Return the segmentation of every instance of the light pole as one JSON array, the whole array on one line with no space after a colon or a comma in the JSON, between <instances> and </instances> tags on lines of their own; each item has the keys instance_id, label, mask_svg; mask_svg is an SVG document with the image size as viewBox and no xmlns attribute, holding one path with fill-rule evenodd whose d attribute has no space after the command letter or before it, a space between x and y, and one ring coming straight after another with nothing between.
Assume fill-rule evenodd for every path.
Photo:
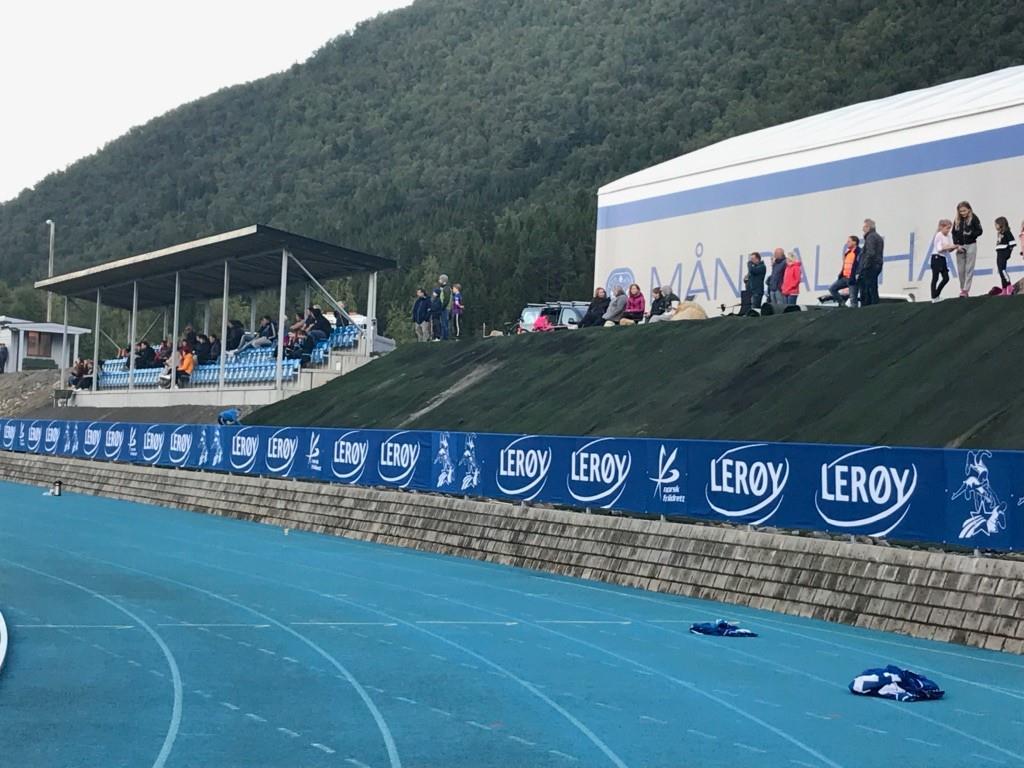
<instances>
[{"instance_id":1,"label":"light pole","mask_svg":"<svg viewBox=\"0 0 1024 768\"><path fill-rule=\"evenodd\" d=\"M55 224L53 220L47 219L45 223L49 226L49 249L48 270L47 277L52 279L54 271L54 255L55 233ZM53 294L47 290L46 313L46 323L52 322L52 298Z\"/></svg>"}]
</instances>

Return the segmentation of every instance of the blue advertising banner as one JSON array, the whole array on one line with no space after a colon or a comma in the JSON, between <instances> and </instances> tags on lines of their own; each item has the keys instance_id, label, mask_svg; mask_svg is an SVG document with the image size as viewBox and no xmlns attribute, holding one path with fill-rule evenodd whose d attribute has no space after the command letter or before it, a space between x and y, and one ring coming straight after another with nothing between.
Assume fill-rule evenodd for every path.
<instances>
[{"instance_id":1,"label":"blue advertising banner","mask_svg":"<svg viewBox=\"0 0 1024 768\"><path fill-rule=\"evenodd\" d=\"M96 460L290 478L627 512L947 544L1008 551L1024 549L1024 452L615 438L313 428L108 423L63 421L0 420L0 450Z\"/></svg>"}]
</instances>

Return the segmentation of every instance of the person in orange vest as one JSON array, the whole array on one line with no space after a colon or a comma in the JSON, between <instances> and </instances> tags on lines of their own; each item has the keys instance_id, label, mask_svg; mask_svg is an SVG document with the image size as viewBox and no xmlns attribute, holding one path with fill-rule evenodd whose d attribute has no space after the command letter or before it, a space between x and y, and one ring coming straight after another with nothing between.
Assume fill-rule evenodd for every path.
<instances>
[{"instance_id":1,"label":"person in orange vest","mask_svg":"<svg viewBox=\"0 0 1024 768\"><path fill-rule=\"evenodd\" d=\"M858 236L850 235L845 243L842 260L842 267L837 279L829 288L829 293L839 306L845 306L845 299L838 293L841 288L850 288L850 296L853 302L857 301L853 289L860 253L860 241Z\"/></svg>"}]
</instances>

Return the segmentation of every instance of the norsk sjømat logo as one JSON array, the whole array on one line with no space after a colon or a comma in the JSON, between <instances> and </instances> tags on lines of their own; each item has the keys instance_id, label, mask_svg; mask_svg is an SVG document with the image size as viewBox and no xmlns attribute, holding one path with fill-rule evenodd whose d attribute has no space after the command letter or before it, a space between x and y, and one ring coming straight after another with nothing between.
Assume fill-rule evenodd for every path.
<instances>
[{"instance_id":1,"label":"norsk sj\u00f8mat logo","mask_svg":"<svg viewBox=\"0 0 1024 768\"><path fill-rule=\"evenodd\" d=\"M293 434L294 430L285 428L275 432L267 439L266 462L267 470L272 473L287 476L293 468L299 447L299 437Z\"/></svg>"},{"instance_id":2,"label":"norsk sj\u00f8mat logo","mask_svg":"<svg viewBox=\"0 0 1024 768\"><path fill-rule=\"evenodd\" d=\"M681 472L676 466L679 450L678 446L669 451L663 443L659 448L658 469L657 477L648 478L655 484L654 495L664 503L685 503L686 497L681 484Z\"/></svg>"},{"instance_id":3,"label":"norsk sj\u00f8mat logo","mask_svg":"<svg viewBox=\"0 0 1024 768\"><path fill-rule=\"evenodd\" d=\"M552 464L552 450L550 445L543 445L543 439L535 436L524 436L513 441L501 450L495 480L498 488L504 495L528 501L535 499L542 491L546 484Z\"/></svg>"},{"instance_id":4,"label":"norsk sj\u00f8mat logo","mask_svg":"<svg viewBox=\"0 0 1024 768\"><path fill-rule=\"evenodd\" d=\"M918 472L915 464L902 459L899 453L888 447L874 447L850 451L829 463L821 465L819 486L814 500L819 516L829 525L845 529L857 529L857 533L873 536L885 536L897 527L908 513L917 484Z\"/></svg>"},{"instance_id":5,"label":"norsk sj\u00f8mat logo","mask_svg":"<svg viewBox=\"0 0 1024 768\"><path fill-rule=\"evenodd\" d=\"M410 484L420 455L420 445L415 439L401 438L411 433L405 432L399 432L389 437L381 443L379 454L378 473L382 481L404 488Z\"/></svg>"},{"instance_id":6,"label":"norsk sj\u00f8mat logo","mask_svg":"<svg viewBox=\"0 0 1024 768\"><path fill-rule=\"evenodd\" d=\"M334 477L346 483L355 483L360 480L365 469L369 451L369 441L356 439L359 433L355 431L348 431L335 440L332 453L331 470Z\"/></svg>"},{"instance_id":7,"label":"norsk sj\u00f8mat logo","mask_svg":"<svg viewBox=\"0 0 1024 768\"><path fill-rule=\"evenodd\" d=\"M632 465L632 456L629 450L619 446L614 438L600 438L586 444L572 453L570 473L566 484L571 496L578 502L603 508L610 508L617 502L624 492Z\"/></svg>"},{"instance_id":8,"label":"norsk sj\u00f8mat logo","mask_svg":"<svg viewBox=\"0 0 1024 768\"><path fill-rule=\"evenodd\" d=\"M242 428L231 439L229 456L232 469L241 472L250 472L256 463L260 446L260 439L258 434L252 434L250 429Z\"/></svg>"},{"instance_id":9,"label":"norsk sj\u00f8mat logo","mask_svg":"<svg viewBox=\"0 0 1024 768\"><path fill-rule=\"evenodd\" d=\"M757 518L741 521L755 525L764 523L776 513L782 504L790 470L788 458L772 459L769 454L769 446L762 443L731 448L709 463L709 480L705 488L705 498L711 510L727 518Z\"/></svg>"}]
</instances>

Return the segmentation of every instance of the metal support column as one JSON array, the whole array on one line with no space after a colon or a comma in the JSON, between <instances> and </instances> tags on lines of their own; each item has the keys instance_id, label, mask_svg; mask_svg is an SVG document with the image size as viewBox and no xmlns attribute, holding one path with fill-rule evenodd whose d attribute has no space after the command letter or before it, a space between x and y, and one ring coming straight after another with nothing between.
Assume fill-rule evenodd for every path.
<instances>
[{"instance_id":1,"label":"metal support column","mask_svg":"<svg viewBox=\"0 0 1024 768\"><path fill-rule=\"evenodd\" d=\"M179 363L178 341L179 327L180 295L180 273L176 271L174 278L174 284L175 288L174 293L172 338L171 366L171 389L177 389L177 376L176 374Z\"/></svg>"},{"instance_id":2,"label":"metal support column","mask_svg":"<svg viewBox=\"0 0 1024 768\"><path fill-rule=\"evenodd\" d=\"M101 290L97 288L96 295L95 322L94 333L92 391L98 391L98 383L102 366L99 356L101 315Z\"/></svg>"},{"instance_id":3,"label":"metal support column","mask_svg":"<svg viewBox=\"0 0 1024 768\"><path fill-rule=\"evenodd\" d=\"M367 328L366 341L367 355L372 354L374 349L374 339L376 334L377 318L377 295L378 273L373 271L369 276L368 283Z\"/></svg>"},{"instance_id":4,"label":"metal support column","mask_svg":"<svg viewBox=\"0 0 1024 768\"><path fill-rule=\"evenodd\" d=\"M286 301L288 269L290 254L287 250L282 250L279 302L277 337L276 388L280 391L283 387L283 360L285 327L287 327L287 318Z\"/></svg>"},{"instance_id":5,"label":"metal support column","mask_svg":"<svg viewBox=\"0 0 1024 768\"><path fill-rule=\"evenodd\" d=\"M204 308L204 320L203 333L208 335L210 331L211 309L210 303L207 301Z\"/></svg>"},{"instance_id":6,"label":"metal support column","mask_svg":"<svg viewBox=\"0 0 1024 768\"><path fill-rule=\"evenodd\" d=\"M250 323L247 330L253 332L257 331L256 305L255 296L250 296Z\"/></svg>"},{"instance_id":7,"label":"metal support column","mask_svg":"<svg viewBox=\"0 0 1024 768\"><path fill-rule=\"evenodd\" d=\"M69 299L66 295L64 299L63 324L63 331L61 353L61 372L60 387L66 386L67 379L68 357L68 317Z\"/></svg>"},{"instance_id":8,"label":"metal support column","mask_svg":"<svg viewBox=\"0 0 1024 768\"><path fill-rule=\"evenodd\" d=\"M162 328L161 341L166 340L168 336L168 317L167 312L165 308L162 314Z\"/></svg>"},{"instance_id":9,"label":"metal support column","mask_svg":"<svg viewBox=\"0 0 1024 768\"><path fill-rule=\"evenodd\" d=\"M302 307L302 310L304 313L311 303L311 299L310 286L308 282L304 285L304 299Z\"/></svg>"},{"instance_id":10,"label":"metal support column","mask_svg":"<svg viewBox=\"0 0 1024 768\"><path fill-rule=\"evenodd\" d=\"M228 322L228 312L230 277L230 272L229 261L224 261L223 284L222 309L220 342L221 344L221 353L218 360L219 369L218 378L218 385L219 389L223 389L225 384L225 366L227 354L226 341Z\"/></svg>"},{"instance_id":11,"label":"metal support column","mask_svg":"<svg viewBox=\"0 0 1024 768\"><path fill-rule=\"evenodd\" d=\"M137 343L138 293L138 285L137 281L133 281L133 290L131 315L129 325L129 331L130 341L128 349L129 355L129 391L133 391L134 387L136 364L135 344Z\"/></svg>"}]
</instances>

